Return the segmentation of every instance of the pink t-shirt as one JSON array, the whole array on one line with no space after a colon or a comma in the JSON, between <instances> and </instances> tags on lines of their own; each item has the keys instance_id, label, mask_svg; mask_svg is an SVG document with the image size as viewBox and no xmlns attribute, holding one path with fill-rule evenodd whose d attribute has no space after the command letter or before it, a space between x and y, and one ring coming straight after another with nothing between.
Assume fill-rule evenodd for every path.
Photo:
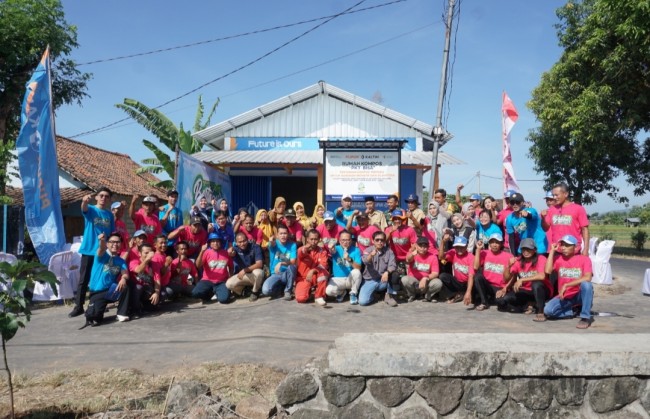
<instances>
[{"instance_id":1,"label":"pink t-shirt","mask_svg":"<svg viewBox=\"0 0 650 419\"><path fill-rule=\"evenodd\" d=\"M177 258L173 260L170 269L173 277L178 276L179 279L182 286L188 286L188 278L191 274L192 278L198 278L197 270L195 265L190 259L184 259L182 262ZM180 272L178 272L179 268L180 264Z\"/></svg>"},{"instance_id":2,"label":"pink t-shirt","mask_svg":"<svg viewBox=\"0 0 650 419\"><path fill-rule=\"evenodd\" d=\"M509 264L509 260L513 256L505 251L501 251L495 255L491 250L481 250L480 257L480 262L483 267L483 275L490 284L499 287L504 287L506 283L504 276Z\"/></svg>"},{"instance_id":3,"label":"pink t-shirt","mask_svg":"<svg viewBox=\"0 0 650 419\"><path fill-rule=\"evenodd\" d=\"M316 230L320 233L321 240L322 240L325 246L330 246L333 242L335 245L338 241L338 237L340 233L345 229L336 223L332 229L333 230L328 230L324 224L320 224L322 225L317 226Z\"/></svg>"},{"instance_id":4,"label":"pink t-shirt","mask_svg":"<svg viewBox=\"0 0 650 419\"><path fill-rule=\"evenodd\" d=\"M179 232L177 236L178 241L186 241L188 244L188 249L187 256L191 258L197 257L200 252L201 248L207 241L208 234L202 227L195 235L191 230L191 226L184 226Z\"/></svg>"},{"instance_id":5,"label":"pink t-shirt","mask_svg":"<svg viewBox=\"0 0 650 419\"><path fill-rule=\"evenodd\" d=\"M171 276L170 270L166 267L167 271L163 276L162 271L165 267L166 255L156 252L154 256L151 261L151 266L153 270L153 275L154 281L159 282L162 288L169 283Z\"/></svg>"},{"instance_id":6,"label":"pink t-shirt","mask_svg":"<svg viewBox=\"0 0 650 419\"><path fill-rule=\"evenodd\" d=\"M570 258L567 258L562 255L558 256L554 261L553 266L553 270L558 272L558 290L560 290L565 283L568 283L582 277L587 273L592 273L592 263L590 258L579 254L576 254ZM565 290L564 299L570 299L579 293L580 289L579 284L574 286L569 287Z\"/></svg>"},{"instance_id":7,"label":"pink t-shirt","mask_svg":"<svg viewBox=\"0 0 650 419\"><path fill-rule=\"evenodd\" d=\"M509 235L505 233L506 220L508 216L514 212L511 207L507 206L507 207L500 211L497 215L497 225L501 228L504 240L504 249L509 249Z\"/></svg>"},{"instance_id":8,"label":"pink t-shirt","mask_svg":"<svg viewBox=\"0 0 650 419\"><path fill-rule=\"evenodd\" d=\"M453 273L454 276L457 281L462 283L466 283L469 279L469 275L474 275L475 271L473 266L474 262L474 254L467 252L462 256L458 255L455 249L451 249L445 253L445 259L449 262L447 263L452 263Z\"/></svg>"},{"instance_id":9,"label":"pink t-shirt","mask_svg":"<svg viewBox=\"0 0 650 419\"><path fill-rule=\"evenodd\" d=\"M128 249L128 248L130 237L128 230L124 221L115 219L115 226L116 232L120 235L122 242L121 249L120 247L121 252L123 252Z\"/></svg>"},{"instance_id":10,"label":"pink t-shirt","mask_svg":"<svg viewBox=\"0 0 650 419\"><path fill-rule=\"evenodd\" d=\"M438 259L436 255L429 250L427 253L423 255L417 254L408 266L407 272L409 276L411 276L418 280L423 278L434 272L439 272L439 268Z\"/></svg>"},{"instance_id":11,"label":"pink t-shirt","mask_svg":"<svg viewBox=\"0 0 650 419\"><path fill-rule=\"evenodd\" d=\"M287 228L289 232L289 239L294 242L298 243L302 243L302 241L304 234L303 228L301 224L299 222L295 221L290 227L286 222L284 223Z\"/></svg>"},{"instance_id":12,"label":"pink t-shirt","mask_svg":"<svg viewBox=\"0 0 650 419\"><path fill-rule=\"evenodd\" d=\"M263 237L263 233L260 229L255 226L251 227L251 231L245 230L247 229L242 226L241 225L238 231L241 232L246 235L246 236L249 241L252 241L261 246L262 244Z\"/></svg>"},{"instance_id":13,"label":"pink t-shirt","mask_svg":"<svg viewBox=\"0 0 650 419\"><path fill-rule=\"evenodd\" d=\"M364 251L374 243L372 237L375 232L380 231L379 228L374 225L368 225L363 231L359 226L351 227L351 232L357 239L357 246L360 250L362 255L366 252Z\"/></svg>"},{"instance_id":14,"label":"pink t-shirt","mask_svg":"<svg viewBox=\"0 0 650 419\"><path fill-rule=\"evenodd\" d=\"M144 285L143 282L138 279L138 275L134 270L139 266L141 262L138 255L136 258L131 259L128 263L128 267L130 280L134 283L138 285ZM146 266L144 272L149 275L153 278L153 272L151 266Z\"/></svg>"},{"instance_id":15,"label":"pink t-shirt","mask_svg":"<svg viewBox=\"0 0 650 419\"><path fill-rule=\"evenodd\" d=\"M387 227L384 232L389 239L390 248L395 255L396 261L400 262L405 261L407 255L412 246L417 240L417 233L412 227L402 226L390 234L392 230L392 227Z\"/></svg>"},{"instance_id":16,"label":"pink t-shirt","mask_svg":"<svg viewBox=\"0 0 650 419\"><path fill-rule=\"evenodd\" d=\"M154 240L157 235L161 234L162 228L158 216L157 212L152 212L151 214L147 215L144 209L140 208L134 215L133 219L135 227L135 230L142 230L146 233L147 237L147 243L153 244Z\"/></svg>"},{"instance_id":17,"label":"pink t-shirt","mask_svg":"<svg viewBox=\"0 0 650 419\"><path fill-rule=\"evenodd\" d=\"M524 279L529 277L536 276L540 273L544 273L547 258L542 255L538 255L537 264L533 266L532 262L525 262L523 267L521 267L521 263L519 259L510 267L510 271L513 276ZM532 291L532 281L524 281L521 288L522 290ZM552 295L553 289L551 284L546 275L543 281L551 296Z\"/></svg>"},{"instance_id":18,"label":"pink t-shirt","mask_svg":"<svg viewBox=\"0 0 650 419\"><path fill-rule=\"evenodd\" d=\"M203 264L203 275L202 280L206 280L215 283L215 284L226 281L229 277L229 272L233 272L233 261L230 259L226 250L220 249L216 251L212 249L207 249L203 254L202 258Z\"/></svg>"},{"instance_id":19,"label":"pink t-shirt","mask_svg":"<svg viewBox=\"0 0 650 419\"><path fill-rule=\"evenodd\" d=\"M572 202L563 206L556 205L549 208L547 215L547 220L550 225L551 239L551 243L556 243L565 235L572 235L578 239L578 243L576 246L576 253L582 248L581 243L582 236L581 231L583 227L587 227L589 223L585 209L580 205Z\"/></svg>"}]
</instances>

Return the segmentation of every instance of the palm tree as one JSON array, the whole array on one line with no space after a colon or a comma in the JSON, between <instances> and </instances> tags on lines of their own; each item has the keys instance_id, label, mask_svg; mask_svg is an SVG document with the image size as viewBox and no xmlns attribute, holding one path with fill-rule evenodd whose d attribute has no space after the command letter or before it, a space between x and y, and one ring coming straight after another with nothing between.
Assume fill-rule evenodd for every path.
<instances>
[{"instance_id":1,"label":"palm tree","mask_svg":"<svg viewBox=\"0 0 650 419\"><path fill-rule=\"evenodd\" d=\"M180 151L191 154L201 151L203 145L192 137L192 131L185 131L182 123L178 127L160 111L154 108L150 108L137 100L125 98L123 103L114 105L123 110L133 119L158 138L160 142L170 150L174 156L177 146ZM175 181L175 160L149 140L143 139L143 144L151 150L155 157L142 160L143 167L138 169L137 173L150 173L155 174L166 173L170 179L158 182L151 185L165 189L172 189ZM193 129L195 133L209 126L211 118L215 113L219 100L214 103L204 123L204 106L200 95L198 101L198 106Z\"/></svg>"}]
</instances>

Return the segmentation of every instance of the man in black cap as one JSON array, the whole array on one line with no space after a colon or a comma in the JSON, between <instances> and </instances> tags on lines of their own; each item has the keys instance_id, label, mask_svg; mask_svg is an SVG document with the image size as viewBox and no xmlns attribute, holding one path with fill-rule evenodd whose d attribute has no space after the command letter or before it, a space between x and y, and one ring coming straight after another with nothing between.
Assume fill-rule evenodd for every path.
<instances>
[{"instance_id":1,"label":"man in black cap","mask_svg":"<svg viewBox=\"0 0 650 419\"><path fill-rule=\"evenodd\" d=\"M386 222L386 218L382 212L376 210L375 205L375 201L374 196L366 196L364 199L366 208L365 213L368 218L368 225L374 225L382 231L388 226Z\"/></svg>"},{"instance_id":2,"label":"man in black cap","mask_svg":"<svg viewBox=\"0 0 650 419\"><path fill-rule=\"evenodd\" d=\"M183 225L183 213L177 206L179 194L177 190L173 189L167 192L167 197L168 203L165 205L159 208L159 217L162 228L162 233L169 237L170 233ZM167 254L170 256L174 256L174 245L177 240L171 239L168 240Z\"/></svg>"},{"instance_id":3,"label":"man in black cap","mask_svg":"<svg viewBox=\"0 0 650 419\"><path fill-rule=\"evenodd\" d=\"M410 194L405 200L407 204L406 218L408 222L408 226L415 228L419 232L421 228L421 223L425 216L425 214L422 209L419 208L419 204L420 206L418 195L414 194Z\"/></svg>"}]
</instances>

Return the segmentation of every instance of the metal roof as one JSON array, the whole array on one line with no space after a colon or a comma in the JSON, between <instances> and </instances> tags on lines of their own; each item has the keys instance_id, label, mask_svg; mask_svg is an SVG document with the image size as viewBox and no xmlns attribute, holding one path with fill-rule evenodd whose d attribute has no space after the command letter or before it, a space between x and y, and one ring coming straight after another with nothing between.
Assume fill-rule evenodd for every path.
<instances>
[{"instance_id":1,"label":"metal roof","mask_svg":"<svg viewBox=\"0 0 650 419\"><path fill-rule=\"evenodd\" d=\"M390 137L399 138L412 137L432 141L433 126L321 81L315 84L195 133L194 137L212 149L223 150L225 137L276 137L355 138ZM443 140L443 144L451 138L450 134Z\"/></svg>"}]
</instances>

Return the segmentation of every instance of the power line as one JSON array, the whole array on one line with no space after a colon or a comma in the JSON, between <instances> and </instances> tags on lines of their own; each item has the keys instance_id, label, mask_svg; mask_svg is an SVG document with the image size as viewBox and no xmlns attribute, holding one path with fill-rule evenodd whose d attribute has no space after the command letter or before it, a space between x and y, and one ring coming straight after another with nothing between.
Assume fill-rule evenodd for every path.
<instances>
[{"instance_id":1,"label":"power line","mask_svg":"<svg viewBox=\"0 0 650 419\"><path fill-rule=\"evenodd\" d=\"M247 63L225 74L207 82L187 92L165 102L153 108L154 109L158 109L183 98L205 87L251 66L287 46L300 39L336 18L364 3L367 0L361 0L345 10L318 24L297 36L296 36L270 51ZM131 118L127 117L96 129L84 132L72 136L69 138L74 138L102 130L113 126L130 119Z\"/></svg>"}]
</instances>

